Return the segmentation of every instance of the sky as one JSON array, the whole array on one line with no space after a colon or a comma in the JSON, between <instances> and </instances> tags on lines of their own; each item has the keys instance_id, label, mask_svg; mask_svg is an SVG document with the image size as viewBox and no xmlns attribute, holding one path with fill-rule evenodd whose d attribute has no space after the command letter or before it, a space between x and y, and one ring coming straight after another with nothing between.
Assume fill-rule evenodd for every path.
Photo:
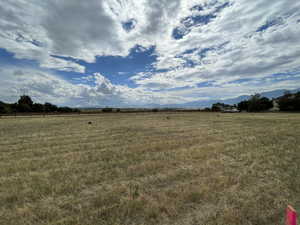
<instances>
[{"instance_id":1,"label":"sky","mask_svg":"<svg viewBox=\"0 0 300 225\"><path fill-rule=\"evenodd\" d=\"M15 102L21 94L29 95L37 102L49 102L59 105L78 107L124 107L173 104L178 104L201 100L224 99L279 89L295 89L300 87L300 1L288 0L132 0L2 0L0 6L0 101Z\"/></svg>"}]
</instances>

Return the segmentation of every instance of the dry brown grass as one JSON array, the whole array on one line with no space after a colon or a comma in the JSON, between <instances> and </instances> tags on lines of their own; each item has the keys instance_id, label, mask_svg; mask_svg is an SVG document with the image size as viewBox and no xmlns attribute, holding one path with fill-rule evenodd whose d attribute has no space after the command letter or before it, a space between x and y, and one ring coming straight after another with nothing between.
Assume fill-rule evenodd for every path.
<instances>
[{"instance_id":1,"label":"dry brown grass","mask_svg":"<svg viewBox=\"0 0 300 225\"><path fill-rule=\"evenodd\" d=\"M44 224L77 225L116 225L169 224L186 225L241 224L245 225L284 224L284 209L288 203L300 210L300 114L225 114L203 113L152 113L147 114L112 114L93 116L31 118L0 118L0 225L40 225Z\"/></svg>"}]
</instances>

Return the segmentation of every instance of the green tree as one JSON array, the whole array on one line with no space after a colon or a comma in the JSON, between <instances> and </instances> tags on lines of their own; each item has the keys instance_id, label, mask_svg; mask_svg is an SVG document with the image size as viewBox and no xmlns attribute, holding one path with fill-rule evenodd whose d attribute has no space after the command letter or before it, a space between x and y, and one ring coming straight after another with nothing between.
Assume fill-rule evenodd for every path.
<instances>
[{"instance_id":1,"label":"green tree","mask_svg":"<svg viewBox=\"0 0 300 225\"><path fill-rule=\"evenodd\" d=\"M47 113L52 112L57 112L58 111L58 107L57 106L50 103L45 103L44 108L45 108L45 112L49 112Z\"/></svg>"},{"instance_id":2,"label":"green tree","mask_svg":"<svg viewBox=\"0 0 300 225\"><path fill-rule=\"evenodd\" d=\"M24 95L19 97L21 98L18 100L17 107L17 112L32 112L32 110L33 102L29 96Z\"/></svg>"},{"instance_id":3,"label":"green tree","mask_svg":"<svg viewBox=\"0 0 300 225\"><path fill-rule=\"evenodd\" d=\"M5 105L7 105L5 103L0 101L0 114L2 114L6 113L6 109Z\"/></svg>"},{"instance_id":4,"label":"green tree","mask_svg":"<svg viewBox=\"0 0 300 225\"><path fill-rule=\"evenodd\" d=\"M32 106L33 105L33 101L32 100L29 96L24 95L19 97L21 98L18 100L18 104L21 105L23 104L26 105Z\"/></svg>"},{"instance_id":5,"label":"green tree","mask_svg":"<svg viewBox=\"0 0 300 225\"><path fill-rule=\"evenodd\" d=\"M32 112L32 109L30 105L26 104L17 104L17 112L23 112L21 113L28 112Z\"/></svg>"},{"instance_id":6,"label":"green tree","mask_svg":"<svg viewBox=\"0 0 300 225\"><path fill-rule=\"evenodd\" d=\"M272 108L273 106L273 101L265 97L263 97L259 94L254 94L249 100L241 101L238 105L238 109L241 111L255 112L266 111Z\"/></svg>"},{"instance_id":7,"label":"green tree","mask_svg":"<svg viewBox=\"0 0 300 225\"><path fill-rule=\"evenodd\" d=\"M239 111L248 111L249 103L250 102L246 100L244 101L240 101L242 102L238 103L238 106L237 107Z\"/></svg>"},{"instance_id":8,"label":"green tree","mask_svg":"<svg viewBox=\"0 0 300 225\"><path fill-rule=\"evenodd\" d=\"M11 104L9 105L9 109L8 113L17 113L18 111L18 104L16 103Z\"/></svg>"},{"instance_id":9,"label":"green tree","mask_svg":"<svg viewBox=\"0 0 300 225\"><path fill-rule=\"evenodd\" d=\"M273 106L273 105L272 101L265 97L261 97L261 95L259 94L254 94L249 100L248 111L251 112L255 112L266 111L272 108Z\"/></svg>"},{"instance_id":10,"label":"green tree","mask_svg":"<svg viewBox=\"0 0 300 225\"><path fill-rule=\"evenodd\" d=\"M71 108L67 107L59 107L58 110L58 112L65 113L71 113L75 111Z\"/></svg>"},{"instance_id":11,"label":"green tree","mask_svg":"<svg viewBox=\"0 0 300 225\"><path fill-rule=\"evenodd\" d=\"M108 107L104 108L103 107L102 112L110 113L108 112L113 112L113 109Z\"/></svg>"},{"instance_id":12,"label":"green tree","mask_svg":"<svg viewBox=\"0 0 300 225\"><path fill-rule=\"evenodd\" d=\"M32 107L33 112L41 113L44 112L44 105L39 103L34 103Z\"/></svg>"},{"instance_id":13,"label":"green tree","mask_svg":"<svg viewBox=\"0 0 300 225\"><path fill-rule=\"evenodd\" d=\"M281 111L300 111L300 92L299 92L295 94L287 93L285 93L282 97L278 98L278 104Z\"/></svg>"},{"instance_id":14,"label":"green tree","mask_svg":"<svg viewBox=\"0 0 300 225\"><path fill-rule=\"evenodd\" d=\"M224 104L222 103L216 103L212 105L212 109L210 109L214 112L220 112L223 108Z\"/></svg>"}]
</instances>

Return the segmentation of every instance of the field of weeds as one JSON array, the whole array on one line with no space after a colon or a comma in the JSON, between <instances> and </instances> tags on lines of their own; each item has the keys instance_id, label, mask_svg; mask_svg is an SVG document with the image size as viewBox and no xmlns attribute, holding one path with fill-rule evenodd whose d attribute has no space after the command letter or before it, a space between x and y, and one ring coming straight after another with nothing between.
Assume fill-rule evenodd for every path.
<instances>
[{"instance_id":1,"label":"field of weeds","mask_svg":"<svg viewBox=\"0 0 300 225\"><path fill-rule=\"evenodd\" d=\"M142 114L110 114L90 116L67 116L8 118L0 118L0 224L7 225L120 225L163 225L229 225L233 224L248 225L284 224L284 211L287 204L291 204L300 211L300 114L271 113L267 114L171 113L146 113Z\"/></svg>"}]
</instances>

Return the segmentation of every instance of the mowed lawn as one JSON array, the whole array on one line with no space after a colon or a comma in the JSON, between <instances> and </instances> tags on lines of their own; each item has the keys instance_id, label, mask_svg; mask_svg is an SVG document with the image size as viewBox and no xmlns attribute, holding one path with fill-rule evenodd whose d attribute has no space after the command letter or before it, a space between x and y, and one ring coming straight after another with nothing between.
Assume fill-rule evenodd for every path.
<instances>
[{"instance_id":1,"label":"mowed lawn","mask_svg":"<svg viewBox=\"0 0 300 225\"><path fill-rule=\"evenodd\" d=\"M290 204L300 211L300 114L271 113L265 114L196 113L151 113L129 114L104 114L92 116L65 116L14 118L0 118L0 225L42 225L46 224L75 225L141 225L145 224L192 225L225 225L238 224L245 225L284 224L285 207Z\"/></svg>"}]
</instances>

